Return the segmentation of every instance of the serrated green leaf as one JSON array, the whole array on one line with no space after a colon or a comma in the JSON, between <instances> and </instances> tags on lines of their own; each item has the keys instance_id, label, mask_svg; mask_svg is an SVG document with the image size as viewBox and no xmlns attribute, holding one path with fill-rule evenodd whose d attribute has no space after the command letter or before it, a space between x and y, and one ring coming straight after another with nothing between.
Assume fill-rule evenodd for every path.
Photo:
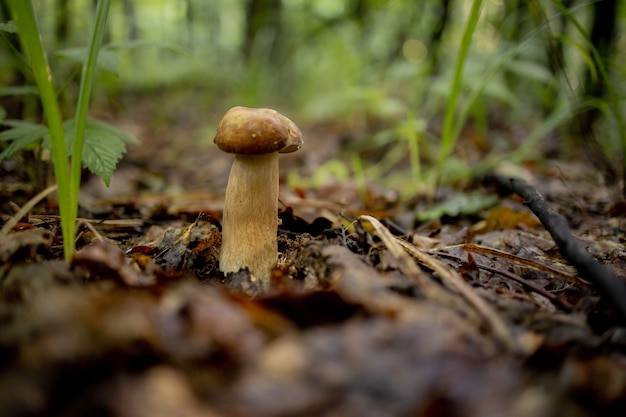
<instances>
[{"instance_id":1,"label":"serrated green leaf","mask_svg":"<svg viewBox=\"0 0 626 417\"><path fill-rule=\"evenodd\" d=\"M139 144L138 140L130 135L106 123L92 119L88 119L85 132L85 141L82 156L82 165L91 172L97 175L104 181L108 187L112 174L121 158L125 152L127 143ZM68 152L71 156L73 147L75 128L75 122L73 118L64 123L64 128L66 137Z\"/></svg>"},{"instance_id":2,"label":"serrated green leaf","mask_svg":"<svg viewBox=\"0 0 626 417\"><path fill-rule=\"evenodd\" d=\"M0 142L7 141L12 141L4 151L0 153L0 161L10 157L18 151L33 143L41 140L46 135L48 131L46 127L39 124L17 120L1 120L0 124L10 128L0 133Z\"/></svg>"},{"instance_id":3,"label":"serrated green leaf","mask_svg":"<svg viewBox=\"0 0 626 417\"><path fill-rule=\"evenodd\" d=\"M100 50L97 62L97 68L111 72L115 74L119 74L119 57L117 53L109 50ZM78 64L84 65L87 58L87 48L80 47L76 48L71 48L58 51L55 53L55 57L67 59Z\"/></svg>"},{"instance_id":4,"label":"serrated green leaf","mask_svg":"<svg viewBox=\"0 0 626 417\"><path fill-rule=\"evenodd\" d=\"M10 33L17 33L18 31L17 25L16 25L14 21L9 21L5 22L0 22L0 31L2 31Z\"/></svg>"}]
</instances>

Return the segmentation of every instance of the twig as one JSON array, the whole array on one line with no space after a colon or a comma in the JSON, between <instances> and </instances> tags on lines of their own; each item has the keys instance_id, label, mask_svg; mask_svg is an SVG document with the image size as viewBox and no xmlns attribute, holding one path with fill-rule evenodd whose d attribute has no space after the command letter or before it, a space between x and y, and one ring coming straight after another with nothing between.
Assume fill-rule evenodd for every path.
<instances>
[{"instance_id":1,"label":"twig","mask_svg":"<svg viewBox=\"0 0 626 417\"><path fill-rule=\"evenodd\" d=\"M10 232L20 219L26 215L31 210L42 200L57 189L57 185L52 185L39 193L25 204L20 210L5 223L3 227L0 231L0 237L5 236Z\"/></svg>"},{"instance_id":2,"label":"twig","mask_svg":"<svg viewBox=\"0 0 626 417\"><path fill-rule=\"evenodd\" d=\"M455 270L439 260L428 254L411 244L391 234L378 220L371 216L363 215L358 218L362 225L367 229L371 227L377 236L381 238L393 256L404 258L405 251L413 257L421 264L426 266L438 274L441 280L457 291L484 319L488 324L496 336L510 349L515 349L516 345L515 341L505 322L500 316L495 309L491 306L468 284L463 279ZM415 264L411 264L416 268Z\"/></svg>"},{"instance_id":3,"label":"twig","mask_svg":"<svg viewBox=\"0 0 626 417\"><path fill-rule=\"evenodd\" d=\"M480 269L496 274L497 274L514 281L524 286L532 291L545 297L554 303L558 303L562 307L568 310L571 310L572 306L566 301L549 292L548 290L534 283L508 271L496 268L489 267L478 262L476 262L476 266ZM456 260L459 262L464 262L463 258L446 252L436 251L430 251L426 253Z\"/></svg>"},{"instance_id":4,"label":"twig","mask_svg":"<svg viewBox=\"0 0 626 417\"><path fill-rule=\"evenodd\" d=\"M589 286L589 282L584 282L578 277L557 269L529 259L524 258L499 250L470 243L463 243L465 244L453 245L440 248L440 250L446 250L454 248L461 248L467 251L487 256L491 255L507 259L515 263L524 265L544 272L555 276L572 284Z\"/></svg>"},{"instance_id":5,"label":"twig","mask_svg":"<svg viewBox=\"0 0 626 417\"><path fill-rule=\"evenodd\" d=\"M566 220L549 205L535 187L529 185L522 180L514 178L508 178L493 176L491 180L524 198L524 202L539 219L556 243L562 255L566 259L575 267L582 278L594 284L605 298L609 300L621 323L626 325L626 285L609 266L601 263L589 253L571 232Z\"/></svg>"}]
</instances>

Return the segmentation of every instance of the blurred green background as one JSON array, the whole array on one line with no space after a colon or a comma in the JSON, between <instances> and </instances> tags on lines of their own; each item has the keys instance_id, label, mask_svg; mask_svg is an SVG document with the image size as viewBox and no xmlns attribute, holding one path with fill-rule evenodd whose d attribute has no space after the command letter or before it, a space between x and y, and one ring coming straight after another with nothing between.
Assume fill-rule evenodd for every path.
<instances>
[{"instance_id":1,"label":"blurred green background","mask_svg":"<svg viewBox=\"0 0 626 417\"><path fill-rule=\"evenodd\" d=\"M482 2L480 19L472 35L459 86L454 86L454 70L474 0L120 0L112 3L91 112L112 122L130 117L154 129L177 129L202 146L209 146L215 126L226 109L234 105L273 107L288 115L313 136L330 135L336 139L339 151L324 159L316 169L331 176L383 183L408 195L439 182L458 182L507 160L519 164L548 157L589 158L609 182L619 183L623 156L624 77L626 69L625 7L621 1L490 0ZM34 1L59 94L71 117L81 71L76 61L91 26L96 2L81 0L38 0ZM42 120L32 80L14 33L4 31L0 49L1 115L8 119ZM453 114L452 155L442 154L442 133L446 109L456 87L459 99ZM313 175L294 174L289 180L294 184L315 185ZM0 21L10 21L9 12L2 2ZM444 165L438 173L437 161L444 155Z\"/></svg>"}]
</instances>

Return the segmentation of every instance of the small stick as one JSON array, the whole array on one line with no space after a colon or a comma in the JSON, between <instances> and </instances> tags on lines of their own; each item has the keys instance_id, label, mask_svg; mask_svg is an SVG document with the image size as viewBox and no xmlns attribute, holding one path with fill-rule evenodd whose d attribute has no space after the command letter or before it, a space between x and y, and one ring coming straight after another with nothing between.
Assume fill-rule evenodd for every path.
<instances>
[{"instance_id":1,"label":"small stick","mask_svg":"<svg viewBox=\"0 0 626 417\"><path fill-rule=\"evenodd\" d=\"M19 221L23 217L31 210L42 200L57 189L57 185L56 184L47 188L39 193L25 204L20 210L5 223L3 227L0 231L0 237L8 235L12 229Z\"/></svg>"},{"instance_id":2,"label":"small stick","mask_svg":"<svg viewBox=\"0 0 626 417\"><path fill-rule=\"evenodd\" d=\"M572 307L569 303L553 294L544 288L534 283L508 271L492 267L476 262L477 268L496 274L500 275L514 281L539 294L547 298L553 303L557 303L562 307L571 311ZM459 262L464 262L463 258L446 252L434 251L426 252L433 255L454 259Z\"/></svg>"},{"instance_id":3,"label":"small stick","mask_svg":"<svg viewBox=\"0 0 626 417\"><path fill-rule=\"evenodd\" d=\"M432 256L422 251L413 245L395 236L376 219L371 216L365 215L359 216L359 222L365 226L371 226L379 237L384 242L391 254L397 258L408 259L403 257L406 252L419 262L432 270L446 283L452 288L456 290L483 318L488 324L496 336L510 349L516 349L516 343L513 336L504 321L493 307L488 304L455 270ZM417 265L410 263L416 272L418 271Z\"/></svg>"},{"instance_id":4,"label":"small stick","mask_svg":"<svg viewBox=\"0 0 626 417\"><path fill-rule=\"evenodd\" d=\"M578 277L552 267L540 263L533 260L524 258L499 250L470 243L463 243L465 244L453 245L440 248L440 250L446 250L454 248L461 248L467 251L487 256L491 255L510 260L512 262L524 265L544 272L555 276L572 284L589 286L589 283L582 280Z\"/></svg>"},{"instance_id":5,"label":"small stick","mask_svg":"<svg viewBox=\"0 0 626 417\"><path fill-rule=\"evenodd\" d=\"M590 254L570 231L567 221L550 206L536 188L519 179L493 176L491 180L524 198L524 204L538 217L557 245L563 257L569 261L577 270L580 277L594 284L599 290L603 297L609 300L621 323L626 325L626 285L609 266L601 263Z\"/></svg>"}]
</instances>

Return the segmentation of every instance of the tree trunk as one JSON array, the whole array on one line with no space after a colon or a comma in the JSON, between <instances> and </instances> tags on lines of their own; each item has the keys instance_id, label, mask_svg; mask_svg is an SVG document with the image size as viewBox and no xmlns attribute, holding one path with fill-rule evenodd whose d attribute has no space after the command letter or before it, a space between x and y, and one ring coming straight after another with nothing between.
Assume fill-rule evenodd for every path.
<instances>
[{"instance_id":1,"label":"tree trunk","mask_svg":"<svg viewBox=\"0 0 626 417\"><path fill-rule=\"evenodd\" d=\"M574 117L572 128L575 136L589 151L590 158L598 168L603 172L605 180L609 184L615 184L620 180L614 162L601 148L594 132L594 125L601 115L600 110L596 107L588 107ZM597 69L601 65L606 69L609 65L609 60L615 45L616 34L617 0L599 0L593 3L593 19L590 37L590 42L598 52L600 63L595 63ZM588 69L585 76L584 88L581 94L581 100L586 101L590 99L603 100L606 95L607 86L599 71L595 80ZM626 185L626 177L624 177L624 188ZM626 187L624 193L626 196ZM622 173L626 176L626 172Z\"/></svg>"},{"instance_id":2,"label":"tree trunk","mask_svg":"<svg viewBox=\"0 0 626 417\"><path fill-rule=\"evenodd\" d=\"M614 49L616 36L617 4L617 0L600 0L593 3L593 22L590 37L591 44L596 48L601 62L596 64L597 68L601 65L608 69L610 57ZM601 99L605 98L607 86L604 79L599 75L595 80L588 68L585 76L584 91L583 93L586 98ZM587 133L592 131L594 124L601 112L596 108L590 108L584 112L581 116L580 126L583 133Z\"/></svg>"},{"instance_id":3,"label":"tree trunk","mask_svg":"<svg viewBox=\"0 0 626 417\"><path fill-rule=\"evenodd\" d=\"M249 61L253 52L253 46L259 35L265 32L273 39L266 45L269 49L264 55L274 58L277 54L282 30L282 21L281 16L282 4L282 0L248 0L245 7L246 22L245 25L245 35L243 47L243 55L245 60Z\"/></svg>"}]
</instances>

